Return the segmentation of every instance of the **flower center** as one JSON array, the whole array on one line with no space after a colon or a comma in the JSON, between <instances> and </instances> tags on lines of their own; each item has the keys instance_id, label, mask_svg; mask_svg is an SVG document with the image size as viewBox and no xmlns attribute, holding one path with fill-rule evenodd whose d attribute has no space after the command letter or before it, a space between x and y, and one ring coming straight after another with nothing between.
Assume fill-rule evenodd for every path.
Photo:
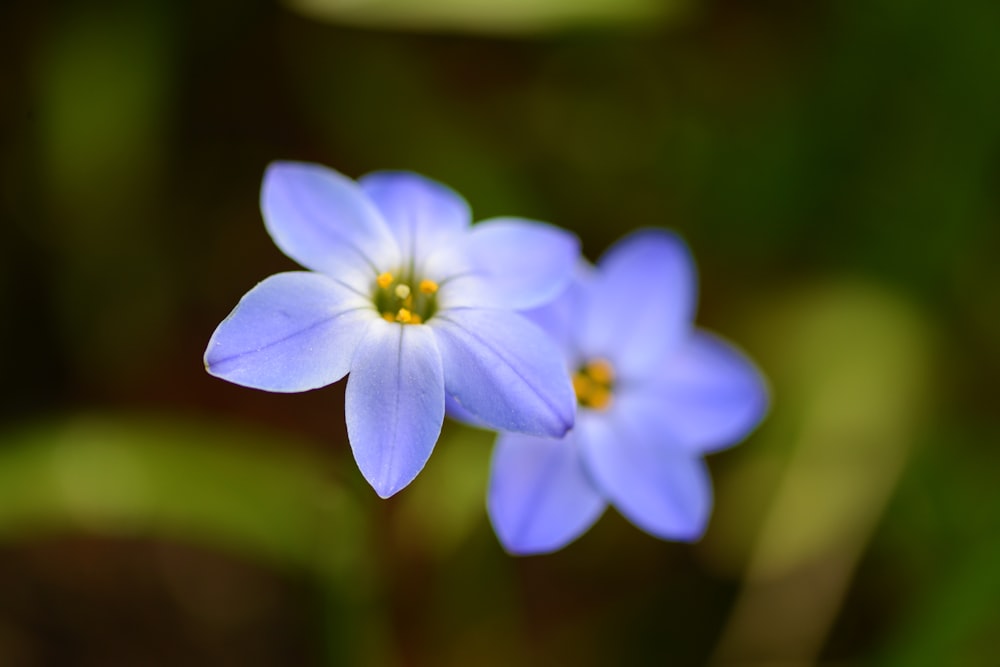
<instances>
[{"instance_id":1,"label":"flower center","mask_svg":"<svg viewBox=\"0 0 1000 667\"><path fill-rule=\"evenodd\" d=\"M612 398L614 382L614 370L610 363L603 359L595 359L587 362L576 371L572 378L572 383L579 405L596 410L603 410L609 406Z\"/></svg>"},{"instance_id":2,"label":"flower center","mask_svg":"<svg viewBox=\"0 0 1000 667\"><path fill-rule=\"evenodd\" d=\"M389 272L382 272L375 281L373 302L376 308L386 321L404 324L421 324L433 316L437 309L436 295L438 290L438 284L431 280L425 279L416 281L408 277L398 278ZM416 283L416 289L410 286Z\"/></svg>"}]
</instances>

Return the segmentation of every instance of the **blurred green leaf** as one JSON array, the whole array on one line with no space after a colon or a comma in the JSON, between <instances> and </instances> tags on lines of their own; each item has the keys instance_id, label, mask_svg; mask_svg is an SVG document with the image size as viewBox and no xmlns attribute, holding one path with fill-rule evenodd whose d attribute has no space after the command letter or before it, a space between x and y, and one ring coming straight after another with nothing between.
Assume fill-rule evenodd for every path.
<instances>
[{"instance_id":1,"label":"blurred green leaf","mask_svg":"<svg viewBox=\"0 0 1000 667\"><path fill-rule=\"evenodd\" d=\"M996 637L1000 627L1000 613L997 609L997 601L1000 597L1000 540L989 534L979 544L956 555L953 564L947 571L930 578L923 594L908 612L881 653L878 664L888 667L914 667L953 664L965 667L988 667L996 662Z\"/></svg>"},{"instance_id":2,"label":"blurred green leaf","mask_svg":"<svg viewBox=\"0 0 1000 667\"><path fill-rule=\"evenodd\" d=\"M289 6L305 15L352 25L383 28L504 34L534 33L571 27L631 23L655 20L661 21L676 14L687 5L687 0L286 0Z\"/></svg>"},{"instance_id":3,"label":"blurred green leaf","mask_svg":"<svg viewBox=\"0 0 1000 667\"><path fill-rule=\"evenodd\" d=\"M22 541L70 532L82 532L111 537L143 537L201 545L227 551L283 569L304 571L315 577L326 617L325 635L331 664L390 664L391 643L386 641L383 612L376 604L377 575L374 571L367 519L351 494L331 479L326 466L286 437L222 424L159 416L105 414L80 416L47 422L0 434L0 542Z\"/></svg>"},{"instance_id":4,"label":"blurred green leaf","mask_svg":"<svg viewBox=\"0 0 1000 667\"><path fill-rule=\"evenodd\" d=\"M167 239L163 233L164 189L174 72L171 14L164 7L148 4L111 7L92 5L61 14L48 30L33 63L38 92L40 207L46 214L43 223L27 230L42 240L51 263L47 267L56 306L56 331L74 362L93 378L104 378L124 372L139 373L134 355L120 354L136 340L154 342L169 325L172 289L162 251Z\"/></svg>"},{"instance_id":5,"label":"blurred green leaf","mask_svg":"<svg viewBox=\"0 0 1000 667\"><path fill-rule=\"evenodd\" d=\"M348 494L328 477L322 465L288 446L287 438L191 421L153 417L104 415L79 417L45 423L0 436L0 540L18 540L65 531L81 530L112 535L144 535L185 540L243 553L279 564L321 572L348 571L357 576L367 542L360 511Z\"/></svg>"},{"instance_id":6,"label":"blurred green leaf","mask_svg":"<svg viewBox=\"0 0 1000 667\"><path fill-rule=\"evenodd\" d=\"M755 576L775 576L832 551L863 544L895 484L910 449L926 405L930 363L930 328L920 314L896 293L859 281L845 280L834 284L796 290L766 312L761 308L754 316L760 328L760 361L774 384L774 410L755 446L733 451L741 464L720 475L717 520L706 544L712 557L737 570L753 550L752 566Z\"/></svg>"},{"instance_id":7,"label":"blurred green leaf","mask_svg":"<svg viewBox=\"0 0 1000 667\"><path fill-rule=\"evenodd\" d=\"M893 492L925 418L931 365L931 329L923 316L898 294L867 282L842 280L830 285L800 289L769 312L763 309L757 315L770 343L759 356L763 367L768 369L775 388L774 413L765 433L775 434L789 453L777 458L775 443L739 450L749 465L719 477L718 516L705 546L716 562L733 561L735 554L743 554L745 583L717 648L716 664L730 664L778 654L792 662L809 664L820 654L862 556Z\"/></svg>"},{"instance_id":8,"label":"blurred green leaf","mask_svg":"<svg viewBox=\"0 0 1000 667\"><path fill-rule=\"evenodd\" d=\"M100 245L101 235L120 230L108 226L126 222L105 217L122 199L129 200L146 193L158 176L165 147L164 126L168 119L171 65L168 23L156 8L134 8L130 11L89 10L71 15L50 28L49 38L40 52L36 66L40 104L42 166L55 213L86 217L88 227L66 225L58 231L72 235L72 243ZM81 207L98 211L79 211Z\"/></svg>"},{"instance_id":9,"label":"blurred green leaf","mask_svg":"<svg viewBox=\"0 0 1000 667\"><path fill-rule=\"evenodd\" d=\"M1000 506L995 502L996 472L1000 464L1000 429L994 420L986 421L966 413L960 421L940 420L925 438L878 535L863 586L878 603L880 590L903 591L905 603L887 628L873 663L895 667L952 664L972 667L992 665L996 662L996 638L1000 629L1000 612L997 607L1000 591Z\"/></svg>"}]
</instances>

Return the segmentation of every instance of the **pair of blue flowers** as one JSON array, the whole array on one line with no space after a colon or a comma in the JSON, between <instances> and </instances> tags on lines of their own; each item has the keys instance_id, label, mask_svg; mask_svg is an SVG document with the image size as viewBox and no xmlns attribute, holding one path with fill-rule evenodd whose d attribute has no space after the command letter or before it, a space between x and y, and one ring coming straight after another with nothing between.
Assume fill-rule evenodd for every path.
<instances>
[{"instance_id":1,"label":"pair of blue flowers","mask_svg":"<svg viewBox=\"0 0 1000 667\"><path fill-rule=\"evenodd\" d=\"M694 266L684 242L666 231L644 229L622 240L593 267L581 259L577 237L552 225L515 218L497 218L471 225L470 208L460 196L443 185L412 173L377 172L355 181L320 165L277 161L266 170L260 199L265 226L280 250L307 269L270 276L248 292L213 334L204 357L209 373L240 385L276 392L299 392L328 385L348 375L345 412L349 441L360 471L381 497L389 497L410 483L425 465L438 438L445 415L500 431L493 457L487 508L500 542L513 554L543 553L559 549L586 531L610 502L641 529L664 539L694 540L705 530L712 503L711 484L702 455L740 441L761 420L768 402L763 380L750 361L728 343L693 327L697 286Z\"/></svg>"}]
</instances>

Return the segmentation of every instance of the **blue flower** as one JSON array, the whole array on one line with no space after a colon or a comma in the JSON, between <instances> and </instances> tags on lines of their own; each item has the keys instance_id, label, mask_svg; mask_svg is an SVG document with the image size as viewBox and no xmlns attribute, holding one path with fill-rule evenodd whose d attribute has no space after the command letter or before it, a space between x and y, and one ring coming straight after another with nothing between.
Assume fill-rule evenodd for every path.
<instances>
[{"instance_id":1,"label":"blue flower","mask_svg":"<svg viewBox=\"0 0 1000 667\"><path fill-rule=\"evenodd\" d=\"M693 326L697 290L694 264L683 241L666 231L644 230L627 237L607 252L595 269L588 266L561 298L528 314L560 341L579 405L575 427L559 440L505 432L499 436L493 453L488 509L496 533L507 551L518 554L546 553L561 548L585 532L611 503L636 526L662 539L695 540L704 532L712 506L711 482L702 455L734 444L746 436L763 418L768 400L763 378L748 359L727 342Z\"/></svg>"},{"instance_id":2,"label":"blue flower","mask_svg":"<svg viewBox=\"0 0 1000 667\"><path fill-rule=\"evenodd\" d=\"M562 436L574 422L575 402L555 345L540 328L514 311L550 301L570 283L579 256L578 240L572 235L550 225L518 219L496 219L471 226L467 202L445 186L410 172L377 172L355 181L315 163L275 162L268 167L262 184L261 209L267 230L281 251L309 270L273 274L249 291L213 334L204 356L207 372L237 384L275 392L299 392L332 384L348 374L345 414L350 445L361 472L381 497L391 496L412 481L428 459L442 428L446 393L482 422L494 428L545 436Z\"/></svg>"}]
</instances>

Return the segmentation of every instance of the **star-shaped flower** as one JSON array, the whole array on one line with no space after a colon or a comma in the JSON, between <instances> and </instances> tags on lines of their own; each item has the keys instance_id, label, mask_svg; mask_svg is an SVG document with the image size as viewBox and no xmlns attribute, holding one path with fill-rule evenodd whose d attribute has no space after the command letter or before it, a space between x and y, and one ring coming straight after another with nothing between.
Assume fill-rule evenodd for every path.
<instances>
[{"instance_id":1,"label":"star-shaped flower","mask_svg":"<svg viewBox=\"0 0 1000 667\"><path fill-rule=\"evenodd\" d=\"M712 505L711 483L702 455L739 442L759 423L766 411L768 399L763 378L750 361L732 345L693 326L697 286L694 266L684 242L666 231L644 230L627 237L606 253L595 269L589 266L560 299L528 314L561 342L579 406L575 427L559 440L505 432L498 437L493 456L487 507L498 538L508 551L519 554L545 553L561 548L585 532L611 503L636 526L663 539L695 540L704 532Z\"/></svg>"},{"instance_id":2,"label":"star-shaped flower","mask_svg":"<svg viewBox=\"0 0 1000 667\"><path fill-rule=\"evenodd\" d=\"M412 481L427 461L442 429L446 393L481 421L494 428L545 436L561 436L573 423L576 403L557 348L540 328L514 311L551 301L570 281L579 255L577 238L551 225L513 218L495 219L471 226L467 202L445 186L410 172L376 172L355 182L325 166L278 161L268 167L262 184L261 207L266 228L281 251L309 270L273 274L249 291L213 334L204 357L209 373L241 385L276 392L299 392L328 385L348 375L345 412L349 441L361 472L381 497L391 496Z\"/></svg>"}]
</instances>

